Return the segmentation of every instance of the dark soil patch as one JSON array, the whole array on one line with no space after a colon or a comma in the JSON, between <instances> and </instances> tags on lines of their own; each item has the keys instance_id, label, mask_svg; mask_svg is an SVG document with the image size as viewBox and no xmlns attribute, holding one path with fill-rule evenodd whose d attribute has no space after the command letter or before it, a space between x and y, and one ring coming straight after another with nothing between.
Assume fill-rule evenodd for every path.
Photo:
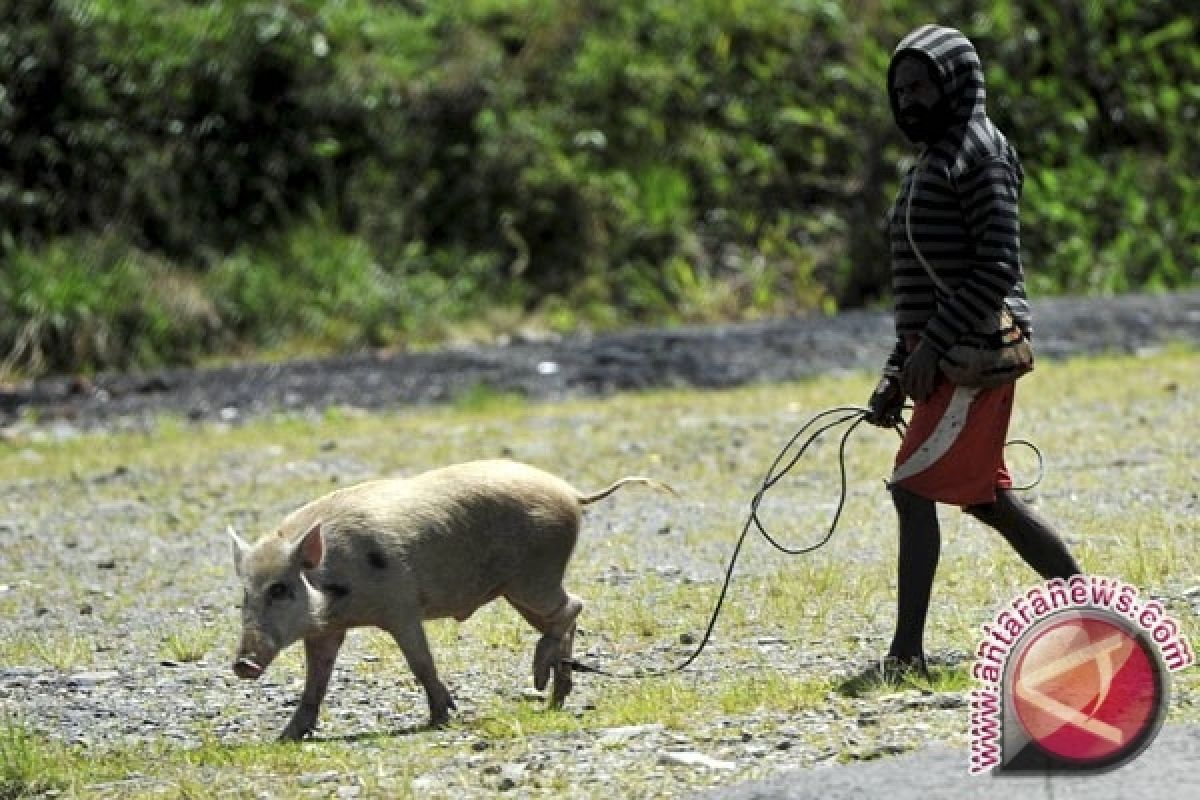
<instances>
[{"instance_id":1,"label":"dark soil patch","mask_svg":"<svg viewBox=\"0 0 1200 800\"><path fill-rule=\"evenodd\" d=\"M514 393L533 400L548 401L628 390L675 387L719 388L794 380L838 370L871 370L881 365L892 340L890 314L880 311L852 311L832 317L813 317L715 327L646 330L425 352L371 353L270 364L247 364L214 369L173 369L140 374L103 374L91 379L52 377L0 390L0 424L9 424L25 413L40 423L59 421L88 428L133 423L164 411L198 420L222 418L233 419L279 411L345 406L372 410L451 401L477 390ZM1050 359L1104 352L1130 353L1176 341L1200 343L1200 290L1162 295L1133 295L1099 298L1050 298L1037 301L1035 343L1039 357Z\"/></svg>"}]
</instances>

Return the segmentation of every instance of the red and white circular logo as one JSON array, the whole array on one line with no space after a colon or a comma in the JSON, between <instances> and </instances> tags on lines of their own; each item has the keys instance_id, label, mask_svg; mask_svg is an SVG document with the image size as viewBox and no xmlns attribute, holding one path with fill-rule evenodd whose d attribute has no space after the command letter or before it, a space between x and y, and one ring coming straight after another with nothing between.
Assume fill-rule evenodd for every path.
<instances>
[{"instance_id":1,"label":"red and white circular logo","mask_svg":"<svg viewBox=\"0 0 1200 800\"><path fill-rule=\"evenodd\" d=\"M1047 618L1028 631L1011 656L1006 684L1009 703L1029 741L1053 761L1083 769L1117 766L1136 756L1155 737L1165 711L1165 677L1155 646L1126 619L1099 609L1073 611Z\"/></svg>"}]
</instances>

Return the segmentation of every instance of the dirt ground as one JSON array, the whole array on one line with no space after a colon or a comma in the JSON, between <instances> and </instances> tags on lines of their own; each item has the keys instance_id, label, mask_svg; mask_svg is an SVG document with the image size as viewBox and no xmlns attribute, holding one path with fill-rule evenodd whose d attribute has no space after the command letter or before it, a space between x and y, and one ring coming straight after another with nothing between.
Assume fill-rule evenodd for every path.
<instances>
[{"instance_id":1,"label":"dirt ground","mask_svg":"<svg viewBox=\"0 0 1200 800\"><path fill-rule=\"evenodd\" d=\"M60 375L0 389L0 427L20 422L84 427L136 427L141 419L166 411L197 420L230 420L277 411L345 406L373 410L453 401L475 391L514 393L539 402L629 390L669 387L725 388L754 383L772 383L843 370L873 369L881 365L891 345L890 315L883 311L855 311L829 317L817 316L729 326L629 331L602 335L516 341L427 352L367 353L273 364L248 364L202 370L174 369L137 374L104 374L88 379ZM1041 359L1109 351L1133 353L1175 341L1200 342L1200 291L1167 294L1088 298L1047 298L1034 302L1036 350Z\"/></svg>"},{"instance_id":2,"label":"dirt ground","mask_svg":"<svg viewBox=\"0 0 1200 800\"><path fill-rule=\"evenodd\" d=\"M77 749L150 746L189 752L205 746L203 730L234 747L263 740L277 730L295 694L295 670L282 669L263 684L247 687L230 675L226 654L232 626L228 548L220 534L228 517L270 517L293 500L297 484L359 479L379 467L369 442L345 441L292 458L266 444L195 463L142 464L132 458L115 469L45 479L36 470L0 485L0 548L6 559L0 590L13 611L0 625L17 657L0 662L0 715L16 709L40 731ZM297 796L372 796L370 786L397 787L401 796L491 796L506 784L520 797L564 779L584 796L605 796L618 781L636 780L646 791L625 796L691 796L704 788L721 786L715 796L776 798L877 796L917 797L1000 796L1002 782L967 778L959 753L923 747L946 729L961 730L965 701L960 693L902 693L865 699L841 698L797 715L768 710L707 721L686 735L661 723L489 740L479 734L485 708L498 696L510 711L524 703L507 670L473 662L452 666L458 701L474 724L445 734L415 735L424 716L423 699L392 661L383 666L369 639L352 648L328 713L328 752L345 745L335 737L350 732L356 756L373 761L371 779L320 769L299 776ZM537 403L647 388L768 384L838 371L877 369L891 344L887 313L857 313L717 328L643 331L421 353L368 354L279 364L98 376L88 382L59 376L0 390L0 431L54 436L84 429L139 429L163 411L199 421L236 421L270 413L344 406L375 410L467 400L474 393L516 393ZM726 545L682 548L683 535L704 521L725 530L741 520L744 509L707 501L671 505L671 523L653 495L629 493L591 518L593 565L579 564L579 579L592 592L651 574L665 586L715 578L725 562ZM1044 300L1035 306L1039 358L1050 359L1097 352L1137 353L1200 340L1200 292L1156 296ZM809 632L802 641L762 636L717 651L722 659L743 651L785 676L848 668L881 643L867 638L818 647ZM712 451L688 450L723 474L746 475L762 466L752 409L727 410L720 427L739 434ZM1186 792L1186 765L1194 764L1195 727L1164 735L1163 787ZM608 572L604 547L624 530L658 532L637 540L639 573ZM88 788L87 797L126 797L133 789L158 796L172 778L143 774L110 786ZM544 419L537 433L546 448L579 437L578 419ZM671 762L680 749L716 754L739 764L737 771ZM1100 508L1099 491L1089 482L1049 501ZM176 657L165 644L172 634L209 654L198 660ZM687 438L713 421L706 417L681 419L673 435ZM411 781L403 774L412 752L429 761L429 773ZM1078 786L1046 783L1034 796L1083 796ZM269 771L249 782L262 796L280 796ZM1143 492L1134 504L1195 502L1176 493L1167 499ZM604 687L580 681L579 712ZM1128 781L1106 795L1087 783L1091 799L1130 796ZM199 776L217 786L234 770L210 769ZM174 529L215 532L212 537L162 535ZM862 559L864 548L843 537L832 546L850 548ZM963 782L928 785L952 773ZM983 537L962 537L983 548Z\"/></svg>"}]
</instances>

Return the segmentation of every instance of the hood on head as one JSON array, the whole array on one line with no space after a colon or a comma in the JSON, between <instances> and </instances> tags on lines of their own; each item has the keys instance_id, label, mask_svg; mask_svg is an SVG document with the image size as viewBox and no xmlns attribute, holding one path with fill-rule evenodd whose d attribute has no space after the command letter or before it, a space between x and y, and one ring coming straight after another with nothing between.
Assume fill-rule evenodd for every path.
<instances>
[{"instance_id":1,"label":"hood on head","mask_svg":"<svg viewBox=\"0 0 1200 800\"><path fill-rule=\"evenodd\" d=\"M935 79L939 81L942 94L948 101L951 123L967 122L975 113L985 113L985 82L982 64L974 47L968 38L957 29L933 25L924 25L907 34L897 46L890 61L887 78L887 91L893 116L900 121L895 96L892 90L894 74L898 60L903 56L916 55L931 65Z\"/></svg>"}]
</instances>

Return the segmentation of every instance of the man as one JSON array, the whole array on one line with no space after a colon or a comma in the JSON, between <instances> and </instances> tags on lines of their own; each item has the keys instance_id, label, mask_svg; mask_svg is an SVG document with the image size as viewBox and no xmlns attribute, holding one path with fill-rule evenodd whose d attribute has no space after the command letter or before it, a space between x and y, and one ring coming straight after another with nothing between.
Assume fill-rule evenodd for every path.
<instances>
[{"instance_id":1,"label":"man","mask_svg":"<svg viewBox=\"0 0 1200 800\"><path fill-rule=\"evenodd\" d=\"M896 425L907 395L915 404L889 485L899 520L897 623L881 676L891 680L910 670L927 675L922 635L941 544L935 503L955 504L999 532L1042 578L1067 577L1081 570L1055 532L1014 494L1002 454L1015 394L1012 382L990 390L955 386L939 369L938 360L990 313L1006 305L1020 329L1028 336L1032 327L1019 256L1018 200L1024 176L1016 152L986 114L984 72L972 43L957 29L928 25L911 32L897 45L888 72L889 99L897 126L921 150L917 165L906 175L891 213L892 282L897 342L869 404L868 422L881 426Z\"/></svg>"}]
</instances>

